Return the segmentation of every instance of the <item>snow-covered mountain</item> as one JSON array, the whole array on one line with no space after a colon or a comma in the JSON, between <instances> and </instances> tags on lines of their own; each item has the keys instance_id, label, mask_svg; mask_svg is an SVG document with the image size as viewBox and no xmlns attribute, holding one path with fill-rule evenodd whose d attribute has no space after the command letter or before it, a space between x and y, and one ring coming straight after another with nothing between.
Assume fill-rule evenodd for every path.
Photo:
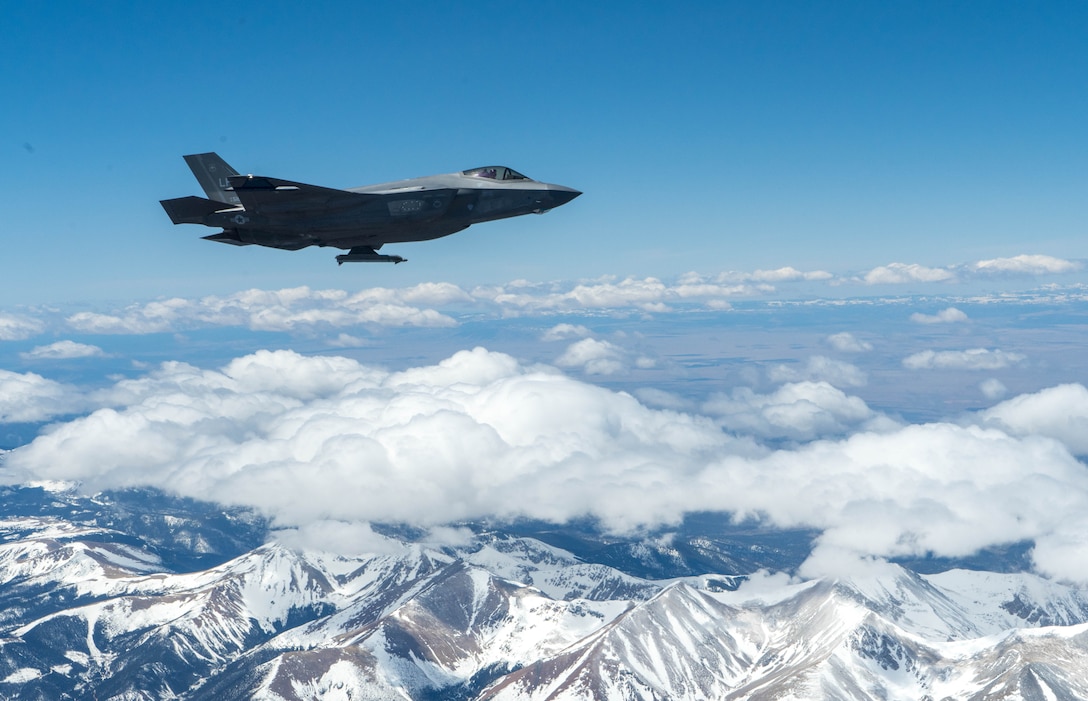
<instances>
[{"instance_id":1,"label":"snow-covered mountain","mask_svg":"<svg viewBox=\"0 0 1088 701\"><path fill-rule=\"evenodd\" d=\"M565 536L583 544L581 556L518 529L466 528L442 544L388 529L379 552L347 557L266 541L267 525L248 514L141 491L84 498L58 484L5 489L0 534L0 698L27 699L766 699L1088 699L1088 592L1026 574L956 570L924 575L892 564L857 579L807 581L737 572L693 572L690 543L700 541L705 559L724 561L712 538L587 546L586 534ZM651 579L641 575L648 566L659 569L672 557L677 576ZM790 547L767 548L771 561Z\"/></svg>"}]
</instances>

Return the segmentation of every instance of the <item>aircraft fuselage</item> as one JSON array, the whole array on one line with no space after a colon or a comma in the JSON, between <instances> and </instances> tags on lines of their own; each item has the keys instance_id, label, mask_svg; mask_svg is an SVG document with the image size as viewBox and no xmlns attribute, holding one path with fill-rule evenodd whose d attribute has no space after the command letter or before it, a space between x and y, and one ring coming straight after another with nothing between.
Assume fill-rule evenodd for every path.
<instances>
[{"instance_id":1,"label":"aircraft fuselage","mask_svg":"<svg viewBox=\"0 0 1088 701\"><path fill-rule=\"evenodd\" d=\"M259 176L237 174L214 153L184 157L210 198L186 197L161 202L174 223L196 223L223 230L204 238L236 245L258 245L291 250L314 246L326 246L351 250L351 256L338 256L340 262L363 260L402 262L400 256L382 256L375 253L383 244L430 240L459 232L474 224L546 211L567 203L582 193L571 188L534 181L506 167L496 166L341 190Z\"/></svg>"}]
</instances>

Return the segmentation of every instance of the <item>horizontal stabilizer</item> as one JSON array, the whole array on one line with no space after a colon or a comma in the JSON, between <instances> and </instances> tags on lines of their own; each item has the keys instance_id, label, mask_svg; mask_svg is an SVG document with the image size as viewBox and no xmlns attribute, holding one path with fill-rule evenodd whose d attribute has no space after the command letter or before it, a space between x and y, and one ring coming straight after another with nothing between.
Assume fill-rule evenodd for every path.
<instances>
[{"instance_id":1,"label":"horizontal stabilizer","mask_svg":"<svg viewBox=\"0 0 1088 701\"><path fill-rule=\"evenodd\" d=\"M220 210L233 209L234 205L195 196L188 196L180 198L165 200L160 202L174 224L189 223L202 224L206 216Z\"/></svg>"}]
</instances>

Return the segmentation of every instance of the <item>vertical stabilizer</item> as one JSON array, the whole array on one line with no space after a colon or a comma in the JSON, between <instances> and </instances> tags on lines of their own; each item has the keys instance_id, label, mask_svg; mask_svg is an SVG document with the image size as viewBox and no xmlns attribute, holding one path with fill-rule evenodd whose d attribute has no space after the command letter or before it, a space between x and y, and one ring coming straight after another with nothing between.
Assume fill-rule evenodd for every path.
<instances>
[{"instance_id":1,"label":"vertical stabilizer","mask_svg":"<svg viewBox=\"0 0 1088 701\"><path fill-rule=\"evenodd\" d=\"M203 154L185 155L184 159L209 198L217 201L236 205L240 204L240 200L230 188L228 177L239 174L217 154L212 152Z\"/></svg>"}]
</instances>

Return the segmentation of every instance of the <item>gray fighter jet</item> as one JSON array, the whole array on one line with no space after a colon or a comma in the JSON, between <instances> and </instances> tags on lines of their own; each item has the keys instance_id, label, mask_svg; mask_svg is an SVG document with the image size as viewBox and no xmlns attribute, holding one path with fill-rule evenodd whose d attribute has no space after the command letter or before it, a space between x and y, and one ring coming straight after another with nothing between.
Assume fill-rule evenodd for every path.
<instances>
[{"instance_id":1,"label":"gray fighter jet","mask_svg":"<svg viewBox=\"0 0 1088 701\"><path fill-rule=\"evenodd\" d=\"M403 257L376 253L384 244L435 239L461 231L474 224L532 213L542 213L573 200L581 192L564 186L537 182L509 168L496 166L341 190L268 177L239 174L214 152L183 156L209 198L191 196L160 201L174 224L191 223L224 229L220 232L202 238L234 245L258 245L294 251L310 246L326 246L349 250L335 259L339 262L405 262Z\"/></svg>"}]
</instances>

